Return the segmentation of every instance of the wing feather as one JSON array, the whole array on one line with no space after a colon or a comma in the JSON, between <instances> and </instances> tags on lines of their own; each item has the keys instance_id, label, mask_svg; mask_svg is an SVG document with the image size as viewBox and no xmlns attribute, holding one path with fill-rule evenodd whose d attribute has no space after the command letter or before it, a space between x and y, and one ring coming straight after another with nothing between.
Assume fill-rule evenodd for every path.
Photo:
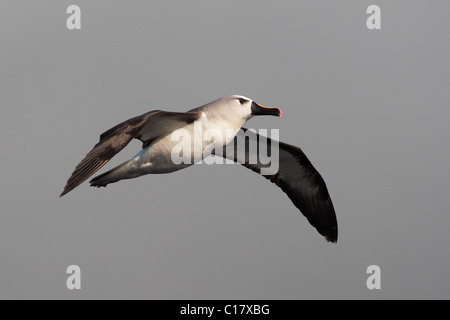
<instances>
[{"instance_id":1,"label":"wing feather","mask_svg":"<svg viewBox=\"0 0 450 320\"><path fill-rule=\"evenodd\" d=\"M142 141L144 148L152 143L177 129L195 121L200 116L198 112L178 113L155 110L125 121L111 128L100 135L100 140L77 166L68 180L64 189L60 196L60 198L78 186L100 169L119 152L134 138Z\"/></svg>"},{"instance_id":2,"label":"wing feather","mask_svg":"<svg viewBox=\"0 0 450 320\"><path fill-rule=\"evenodd\" d=\"M322 235L330 242L337 242L338 236L338 226L334 208L324 180L300 148L279 141L279 167L277 173L269 175L262 175L267 179L274 183L284 191L293 203L316 229ZM261 169L268 166L262 164L260 160L259 153L255 154L260 148L261 136L256 133L242 127L243 130L239 131L231 145L229 145L219 152L216 151L216 155L222 156L228 159L232 160L261 175ZM269 138L264 137L263 143L267 143L268 150L274 141ZM258 148L250 147L250 143L256 143ZM238 149L239 146L245 146L245 150Z\"/></svg>"}]
</instances>

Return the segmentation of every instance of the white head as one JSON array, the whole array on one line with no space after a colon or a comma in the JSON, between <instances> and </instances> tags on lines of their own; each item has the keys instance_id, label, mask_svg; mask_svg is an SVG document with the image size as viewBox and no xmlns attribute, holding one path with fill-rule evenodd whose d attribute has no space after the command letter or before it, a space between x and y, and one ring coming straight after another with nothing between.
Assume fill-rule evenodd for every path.
<instances>
[{"instance_id":1,"label":"white head","mask_svg":"<svg viewBox=\"0 0 450 320\"><path fill-rule=\"evenodd\" d=\"M282 113L279 108L273 108L265 107L255 102L251 99L241 95L230 95L217 100L207 105L215 110L215 108L225 109L226 110L221 110L220 115L221 118L226 118L234 122L240 122L239 127L248 120L254 116L259 115L269 115L281 117Z\"/></svg>"}]
</instances>

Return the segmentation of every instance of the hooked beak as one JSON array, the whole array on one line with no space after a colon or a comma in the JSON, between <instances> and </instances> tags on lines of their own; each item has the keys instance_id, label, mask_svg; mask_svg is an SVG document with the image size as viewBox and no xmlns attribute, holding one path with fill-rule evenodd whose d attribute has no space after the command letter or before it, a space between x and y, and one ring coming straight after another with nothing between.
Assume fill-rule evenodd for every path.
<instances>
[{"instance_id":1,"label":"hooked beak","mask_svg":"<svg viewBox=\"0 0 450 320\"><path fill-rule=\"evenodd\" d=\"M251 114L252 116L259 115L269 115L281 117L282 116L282 112L279 108L273 107L275 108L267 107L263 106L255 102L252 102L251 109L252 113Z\"/></svg>"}]
</instances>

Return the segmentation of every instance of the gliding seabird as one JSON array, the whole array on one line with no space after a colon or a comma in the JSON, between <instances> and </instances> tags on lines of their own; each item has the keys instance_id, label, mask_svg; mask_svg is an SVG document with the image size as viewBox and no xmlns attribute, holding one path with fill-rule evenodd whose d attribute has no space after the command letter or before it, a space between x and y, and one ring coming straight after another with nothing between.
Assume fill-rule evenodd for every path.
<instances>
[{"instance_id":1,"label":"gliding seabird","mask_svg":"<svg viewBox=\"0 0 450 320\"><path fill-rule=\"evenodd\" d=\"M317 230L328 242L337 242L338 230L335 211L324 180L305 155L300 148L255 134L249 136L246 128L241 128L247 120L258 115L269 115L281 117L281 109L265 107L244 96L232 94L184 113L155 110L122 122L100 135L100 140L76 167L69 179L60 197L74 189L100 169L133 139L138 139L143 143L142 150L131 159L104 173L93 178L90 182L90 186L105 187L111 183L148 174L169 173L188 167L196 162L175 164L173 160L173 150L180 143L173 139L173 134L180 130L193 136L191 143L198 146L190 149L193 159L202 159L202 155L208 153L234 161L260 174L264 166L261 161L252 162L248 159L258 159L257 149L247 147L253 141L265 141L268 145L279 143L279 163L278 172L264 176L283 190L294 204ZM214 131L226 138L208 141L195 135L196 125L200 123L202 132ZM226 148L231 144L245 146L244 153L234 148Z\"/></svg>"}]
</instances>

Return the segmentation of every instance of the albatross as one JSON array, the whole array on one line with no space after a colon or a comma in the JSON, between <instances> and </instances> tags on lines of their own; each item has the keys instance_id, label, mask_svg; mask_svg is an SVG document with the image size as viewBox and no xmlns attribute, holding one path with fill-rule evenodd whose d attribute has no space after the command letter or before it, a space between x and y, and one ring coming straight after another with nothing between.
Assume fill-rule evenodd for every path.
<instances>
[{"instance_id":1,"label":"albatross","mask_svg":"<svg viewBox=\"0 0 450 320\"><path fill-rule=\"evenodd\" d=\"M275 140L256 134L248 135L248 130L242 127L246 121L254 116L267 115L281 117L282 113L279 108L265 107L242 95L233 95L224 97L184 113L155 110L127 120L102 133L99 141L77 166L68 180L60 197L76 188L100 169L133 139L138 139L143 143L142 150L129 160L106 172L95 177L90 181L90 185L96 187L106 187L108 184L149 174L171 173L190 166L196 162L186 162L175 164L173 160L173 150L180 143L173 138L173 133L182 130L192 135L194 142L200 143L200 148L192 148L190 156L197 158L207 153L233 161L259 174L264 165L257 154L253 154L260 149L247 147L253 141L260 142L264 140L268 145L275 144ZM334 208L324 180L300 148L286 143L276 141L279 159L277 172L263 176L281 188L309 222L329 242L338 242L338 227ZM195 136L195 126L200 120L202 131L214 130L226 138L212 142ZM240 152L235 147L229 148L231 144L245 146L244 152ZM249 161L257 157L257 161Z\"/></svg>"}]
</instances>

